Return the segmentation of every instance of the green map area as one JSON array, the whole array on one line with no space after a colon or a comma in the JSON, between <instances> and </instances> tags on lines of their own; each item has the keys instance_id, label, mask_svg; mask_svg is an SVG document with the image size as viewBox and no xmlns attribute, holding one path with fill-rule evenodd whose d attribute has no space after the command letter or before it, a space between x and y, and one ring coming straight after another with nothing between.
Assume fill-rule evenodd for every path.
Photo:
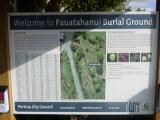
<instances>
[{"instance_id":1,"label":"green map area","mask_svg":"<svg viewBox=\"0 0 160 120\"><path fill-rule=\"evenodd\" d=\"M62 32L60 36L61 48L61 95L62 99L104 99L105 97L105 86L106 66L106 33L104 32Z\"/></svg>"}]
</instances>

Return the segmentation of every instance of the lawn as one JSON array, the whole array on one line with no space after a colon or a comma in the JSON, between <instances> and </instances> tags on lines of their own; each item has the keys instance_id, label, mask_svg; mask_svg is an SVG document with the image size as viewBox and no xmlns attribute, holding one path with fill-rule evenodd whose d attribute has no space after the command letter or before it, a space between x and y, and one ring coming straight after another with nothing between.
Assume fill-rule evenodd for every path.
<instances>
[{"instance_id":1,"label":"lawn","mask_svg":"<svg viewBox=\"0 0 160 120\"><path fill-rule=\"evenodd\" d=\"M95 96L95 89L93 85L92 77L91 76L85 60L83 57L79 62L77 66L78 67L77 70L80 77L80 82L82 87L83 95L84 93L84 98L89 99L93 99Z\"/></svg>"},{"instance_id":2,"label":"lawn","mask_svg":"<svg viewBox=\"0 0 160 120\"><path fill-rule=\"evenodd\" d=\"M61 86L62 99L76 99L77 97L76 88L75 90L74 80L72 75L71 68L68 56L66 51L63 51L61 54L61 84L62 88Z\"/></svg>"}]
</instances>

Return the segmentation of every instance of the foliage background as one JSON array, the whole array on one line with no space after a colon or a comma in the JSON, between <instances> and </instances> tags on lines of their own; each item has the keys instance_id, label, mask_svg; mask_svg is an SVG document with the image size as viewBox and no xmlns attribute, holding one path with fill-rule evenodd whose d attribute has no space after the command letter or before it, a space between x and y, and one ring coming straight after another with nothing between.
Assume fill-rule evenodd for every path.
<instances>
[{"instance_id":1,"label":"foliage background","mask_svg":"<svg viewBox=\"0 0 160 120\"><path fill-rule=\"evenodd\" d=\"M127 6L130 1L131 0L10 0L10 8L11 12L47 12L60 12L58 11L65 12L86 12L103 11L124 11L128 9L128 7Z\"/></svg>"}]
</instances>

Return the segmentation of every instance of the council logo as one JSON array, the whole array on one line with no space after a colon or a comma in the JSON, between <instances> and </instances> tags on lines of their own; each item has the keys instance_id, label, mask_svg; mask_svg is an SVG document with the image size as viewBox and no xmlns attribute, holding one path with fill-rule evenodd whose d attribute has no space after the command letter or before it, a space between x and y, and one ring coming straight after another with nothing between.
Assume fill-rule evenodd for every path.
<instances>
[{"instance_id":1,"label":"council logo","mask_svg":"<svg viewBox=\"0 0 160 120\"><path fill-rule=\"evenodd\" d=\"M149 103L147 102L143 104L143 109L141 110L146 111L150 111L151 109L151 107Z\"/></svg>"}]
</instances>

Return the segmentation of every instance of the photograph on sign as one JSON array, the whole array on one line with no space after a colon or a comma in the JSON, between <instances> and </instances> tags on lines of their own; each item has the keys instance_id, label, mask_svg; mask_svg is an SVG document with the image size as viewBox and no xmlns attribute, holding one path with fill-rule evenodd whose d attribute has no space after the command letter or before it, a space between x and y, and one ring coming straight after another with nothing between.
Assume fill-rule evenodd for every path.
<instances>
[{"instance_id":1,"label":"photograph on sign","mask_svg":"<svg viewBox=\"0 0 160 120\"><path fill-rule=\"evenodd\" d=\"M64 37L61 41L61 56L60 54L61 62L61 83L62 99L104 99L105 97L105 77L106 71L105 64L106 62L104 58L106 57L106 33L104 32L63 32L60 34Z\"/></svg>"}]
</instances>

